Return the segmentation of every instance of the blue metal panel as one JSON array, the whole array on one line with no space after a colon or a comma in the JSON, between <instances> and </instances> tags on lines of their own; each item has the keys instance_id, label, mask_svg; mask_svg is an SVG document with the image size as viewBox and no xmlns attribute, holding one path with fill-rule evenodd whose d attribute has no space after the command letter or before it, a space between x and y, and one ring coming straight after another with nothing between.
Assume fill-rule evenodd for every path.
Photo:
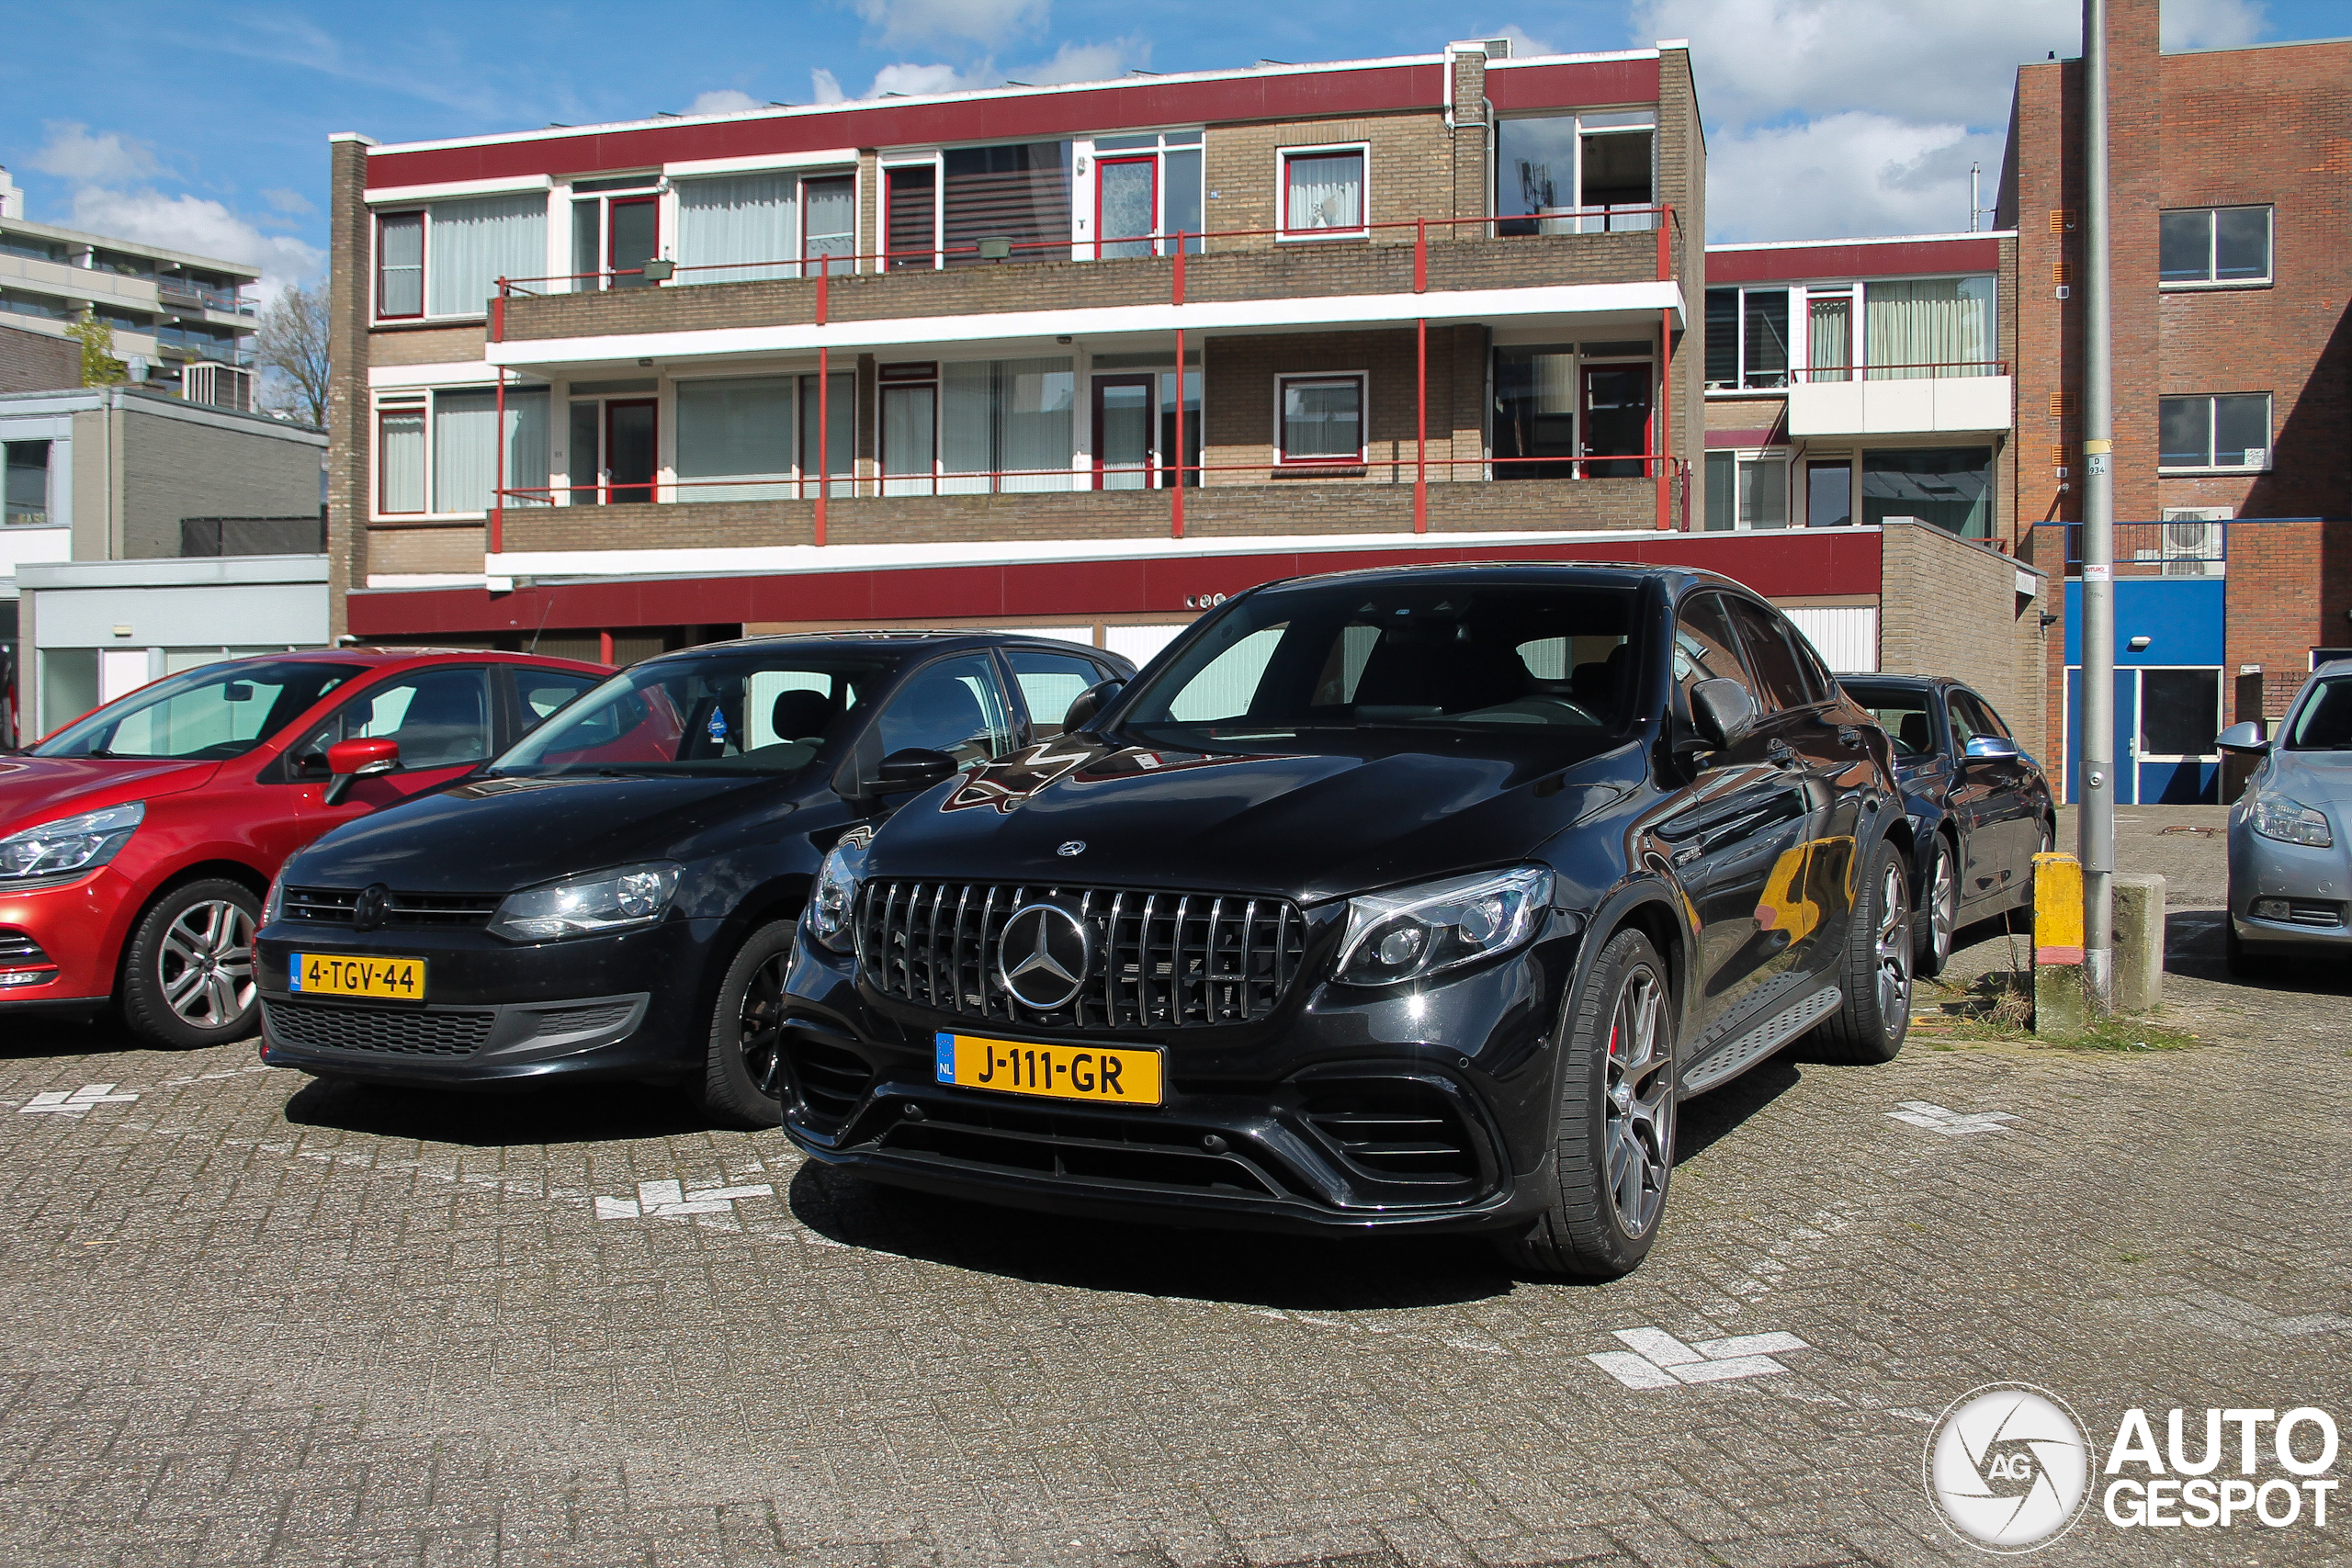
<instances>
[{"instance_id":1,"label":"blue metal panel","mask_svg":"<svg viewBox=\"0 0 2352 1568\"><path fill-rule=\"evenodd\" d=\"M2120 669L2134 666L2222 665L2225 660L2226 581L2221 578L2124 578L2115 581L2116 665ZM2066 664L2081 665L2081 600L2079 581L2068 581L2065 590ZM2132 638L2148 636L2150 646L2137 653L2129 648Z\"/></svg>"}]
</instances>

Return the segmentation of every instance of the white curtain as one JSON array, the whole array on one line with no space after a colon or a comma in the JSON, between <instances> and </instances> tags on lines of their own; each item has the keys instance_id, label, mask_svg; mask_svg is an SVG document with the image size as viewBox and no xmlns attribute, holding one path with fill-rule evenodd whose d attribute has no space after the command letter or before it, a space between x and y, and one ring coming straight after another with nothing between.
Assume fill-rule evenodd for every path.
<instances>
[{"instance_id":1,"label":"white curtain","mask_svg":"<svg viewBox=\"0 0 2352 1568\"><path fill-rule=\"evenodd\" d=\"M1961 277L1866 284L1865 288L1865 322L1869 378L1913 378L1934 376L1989 375L1994 327L1993 280L1988 277Z\"/></svg>"},{"instance_id":2,"label":"white curtain","mask_svg":"<svg viewBox=\"0 0 2352 1568\"><path fill-rule=\"evenodd\" d=\"M700 283L797 276L798 267L787 259L796 255L794 197L796 179L781 174L685 180L678 184L676 261L682 267L719 266L719 270L684 274L678 281Z\"/></svg>"},{"instance_id":3,"label":"white curtain","mask_svg":"<svg viewBox=\"0 0 2352 1568\"><path fill-rule=\"evenodd\" d=\"M501 278L537 277L547 274L547 197L541 192L433 203L430 209L427 264L428 314L436 315L482 314Z\"/></svg>"},{"instance_id":4,"label":"white curtain","mask_svg":"<svg viewBox=\"0 0 2352 1568\"><path fill-rule=\"evenodd\" d=\"M884 384L879 390L880 434L884 495L928 495L937 493L933 465L936 449L936 387L926 384Z\"/></svg>"},{"instance_id":5,"label":"white curtain","mask_svg":"<svg viewBox=\"0 0 2352 1568\"><path fill-rule=\"evenodd\" d=\"M676 465L681 502L780 499L790 494L794 378L787 377L680 381L676 393ZM712 479L737 480L728 484L694 482Z\"/></svg>"},{"instance_id":6,"label":"white curtain","mask_svg":"<svg viewBox=\"0 0 2352 1568\"><path fill-rule=\"evenodd\" d=\"M418 513L426 511L425 477L425 414L422 409L383 412L379 421L380 510L385 513Z\"/></svg>"},{"instance_id":7,"label":"white curtain","mask_svg":"<svg viewBox=\"0 0 2352 1568\"><path fill-rule=\"evenodd\" d=\"M1047 470L1041 472L1010 474L999 484L1001 491L1025 492L1071 490L1072 486L1074 384L1072 359L1065 355L995 362L995 395L999 414L998 468L1011 470Z\"/></svg>"},{"instance_id":8,"label":"white curtain","mask_svg":"<svg viewBox=\"0 0 2352 1568\"><path fill-rule=\"evenodd\" d=\"M1286 161L1286 230L1290 231L1358 230L1363 227L1363 157L1359 152L1332 154L1294 155Z\"/></svg>"},{"instance_id":9,"label":"white curtain","mask_svg":"<svg viewBox=\"0 0 2352 1568\"><path fill-rule=\"evenodd\" d=\"M991 490L991 470L999 468L994 415L994 362L976 361L943 365L940 427L943 493L980 493Z\"/></svg>"},{"instance_id":10,"label":"white curtain","mask_svg":"<svg viewBox=\"0 0 2352 1568\"><path fill-rule=\"evenodd\" d=\"M497 398L492 390L442 391L435 395L433 425L434 512L447 513L489 511L497 482L497 451L493 435L497 423ZM549 476L548 400L547 389L510 390L506 396L507 461L505 481L508 491L544 491ZM547 504L544 495L508 495L507 506Z\"/></svg>"}]
</instances>

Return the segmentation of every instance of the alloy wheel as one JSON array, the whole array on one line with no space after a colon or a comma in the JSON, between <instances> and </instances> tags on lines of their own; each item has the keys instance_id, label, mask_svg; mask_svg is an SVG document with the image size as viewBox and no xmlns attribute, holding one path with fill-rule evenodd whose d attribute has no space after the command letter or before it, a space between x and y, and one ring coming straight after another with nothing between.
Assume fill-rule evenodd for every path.
<instances>
[{"instance_id":1,"label":"alloy wheel","mask_svg":"<svg viewBox=\"0 0 2352 1568\"><path fill-rule=\"evenodd\" d=\"M748 981L739 1016L739 1049L747 1077L759 1093L772 1100L780 1096L783 1064L782 1035L785 975L790 955L788 950L763 962Z\"/></svg>"},{"instance_id":2,"label":"alloy wheel","mask_svg":"<svg viewBox=\"0 0 2352 1568\"><path fill-rule=\"evenodd\" d=\"M254 924L252 915L236 904L224 899L198 902L177 915L164 932L156 962L161 993L173 1013L183 1022L197 1029L218 1030L236 1024L253 1005L255 992L253 945Z\"/></svg>"},{"instance_id":3,"label":"alloy wheel","mask_svg":"<svg viewBox=\"0 0 2352 1568\"><path fill-rule=\"evenodd\" d=\"M1674 1122L1672 1054L1663 986L1657 972L1645 963L1632 969L1622 985L1611 1017L1603 1108L1606 1180L1612 1208L1627 1235L1640 1237L1655 1224L1661 1207L1672 1158Z\"/></svg>"},{"instance_id":4,"label":"alloy wheel","mask_svg":"<svg viewBox=\"0 0 2352 1568\"><path fill-rule=\"evenodd\" d=\"M1887 859L1881 889L1882 907L1875 934L1875 967L1880 1017L1890 1025L1906 1016L1910 998L1913 942L1903 866L1891 853Z\"/></svg>"},{"instance_id":5,"label":"alloy wheel","mask_svg":"<svg viewBox=\"0 0 2352 1568\"><path fill-rule=\"evenodd\" d=\"M1932 881L1929 888L1930 908L1930 948L1939 973L1948 961L1951 952L1956 926L1957 881L1949 850L1939 850L1934 862Z\"/></svg>"}]
</instances>

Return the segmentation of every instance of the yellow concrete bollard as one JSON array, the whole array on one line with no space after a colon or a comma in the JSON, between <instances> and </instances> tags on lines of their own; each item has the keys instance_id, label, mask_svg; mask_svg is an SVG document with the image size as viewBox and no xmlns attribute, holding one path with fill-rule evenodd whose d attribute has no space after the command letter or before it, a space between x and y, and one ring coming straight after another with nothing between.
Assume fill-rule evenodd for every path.
<instances>
[{"instance_id":1,"label":"yellow concrete bollard","mask_svg":"<svg viewBox=\"0 0 2352 1568\"><path fill-rule=\"evenodd\" d=\"M2034 856L2034 1028L2036 1032L2080 1032L2087 1024L2086 993L2081 977L2085 949L2084 881L2077 857L2060 852L2046 852Z\"/></svg>"}]
</instances>

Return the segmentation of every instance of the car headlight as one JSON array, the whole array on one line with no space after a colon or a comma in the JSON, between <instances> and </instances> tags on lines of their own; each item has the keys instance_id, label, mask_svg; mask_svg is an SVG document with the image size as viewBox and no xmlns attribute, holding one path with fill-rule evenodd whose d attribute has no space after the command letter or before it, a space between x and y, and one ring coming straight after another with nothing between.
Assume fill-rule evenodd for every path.
<instances>
[{"instance_id":1,"label":"car headlight","mask_svg":"<svg viewBox=\"0 0 2352 1568\"><path fill-rule=\"evenodd\" d=\"M2318 848L2332 847L2333 836L2326 818L2322 812L2281 794L2258 794L2255 801L2250 822L2256 833L2278 840Z\"/></svg>"},{"instance_id":2,"label":"car headlight","mask_svg":"<svg viewBox=\"0 0 2352 1568\"><path fill-rule=\"evenodd\" d=\"M0 883L70 875L102 866L114 857L144 818L144 802L132 802L97 811L50 821L0 839Z\"/></svg>"},{"instance_id":3,"label":"car headlight","mask_svg":"<svg viewBox=\"0 0 2352 1568\"><path fill-rule=\"evenodd\" d=\"M265 927L276 921L282 912L284 898L283 871L272 879L265 897L259 918L259 924Z\"/></svg>"},{"instance_id":4,"label":"car headlight","mask_svg":"<svg viewBox=\"0 0 2352 1568\"><path fill-rule=\"evenodd\" d=\"M838 952L847 952L854 944L854 908L874 830L863 825L851 829L825 856L808 905L808 919L811 932L825 946Z\"/></svg>"},{"instance_id":5,"label":"car headlight","mask_svg":"<svg viewBox=\"0 0 2352 1568\"><path fill-rule=\"evenodd\" d=\"M1532 938L1554 889L1552 872L1538 867L1449 879L1351 899L1336 975L1345 983L1375 986L1416 979L1514 949Z\"/></svg>"},{"instance_id":6,"label":"car headlight","mask_svg":"<svg viewBox=\"0 0 2352 1568\"><path fill-rule=\"evenodd\" d=\"M587 874L508 896L487 928L493 933L517 942L537 942L615 931L651 924L665 913L679 885L680 868L673 863L651 863Z\"/></svg>"}]
</instances>

